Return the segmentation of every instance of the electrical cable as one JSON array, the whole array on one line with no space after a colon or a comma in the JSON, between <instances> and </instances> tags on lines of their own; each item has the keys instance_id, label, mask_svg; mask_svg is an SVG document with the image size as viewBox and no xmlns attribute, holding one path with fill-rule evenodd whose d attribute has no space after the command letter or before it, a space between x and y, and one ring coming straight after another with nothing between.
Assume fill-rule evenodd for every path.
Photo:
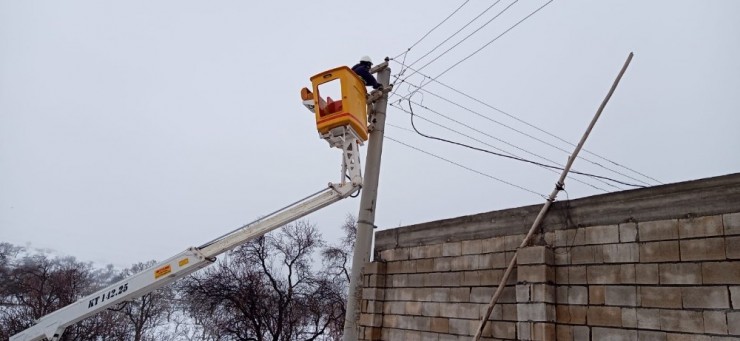
<instances>
[{"instance_id":1,"label":"electrical cable","mask_svg":"<svg viewBox=\"0 0 740 341\"><path fill-rule=\"evenodd\" d=\"M477 16L471 20L457 31L450 36L439 44L433 48L428 52L419 58L415 61L407 65L410 67L412 66L430 54L443 45L448 41L454 37L459 33L466 28L475 21L486 13L492 8L498 4L502 0L498 0L492 4Z\"/></svg>"},{"instance_id":2,"label":"electrical cable","mask_svg":"<svg viewBox=\"0 0 740 341\"><path fill-rule=\"evenodd\" d=\"M502 33L472 53L456 63L449 67L441 73L434 77L432 80L435 80L448 72L452 69L473 56L491 44L529 18L554 1L555 0L550 0L510 27Z\"/></svg>"},{"instance_id":3,"label":"electrical cable","mask_svg":"<svg viewBox=\"0 0 740 341\"><path fill-rule=\"evenodd\" d=\"M433 63L445 55L465 41L473 35L485 27L496 19L500 16L520 0L515 0L506 7L500 12L492 18L485 23L469 34L464 38L427 63L420 67L410 75L405 78L402 82L414 75L420 71ZM410 66L419 61L419 59L413 63L408 66Z\"/></svg>"},{"instance_id":4,"label":"electrical cable","mask_svg":"<svg viewBox=\"0 0 740 341\"><path fill-rule=\"evenodd\" d=\"M411 124L414 130L420 135L427 138L441 141L479 151L502 157L533 164L554 169L563 170L563 168L551 165L544 164L534 161L522 158L507 155L480 148L449 140L433 136L427 135L422 133L416 128L413 120L414 116L413 110L410 99L408 100L411 113ZM588 173L579 172L572 170L570 172L572 173L600 179L611 181L627 186L644 188L645 186L627 183L622 181L603 176L596 175Z\"/></svg>"},{"instance_id":5,"label":"electrical cable","mask_svg":"<svg viewBox=\"0 0 740 341\"><path fill-rule=\"evenodd\" d=\"M534 156L556 164L561 166L563 166L556 161L552 160L519 147L486 133L478 130L446 116L426 107L421 106L430 111L482 134L488 137L503 143L524 152ZM504 150L461 132L429 119L417 114L414 116L439 127L453 132L482 144L500 151L514 157L518 157L520 156ZM574 177L573 180L596 189L607 193L610 192L605 189L580 180ZM410 115L413 113L391 102L391 106L392 106ZM596 179L596 180L621 191L622 188L616 186L610 183L600 179ZM551 172L557 173L557 171L551 168L539 166ZM417 132L413 130L408 130L411 132Z\"/></svg>"},{"instance_id":6,"label":"electrical cable","mask_svg":"<svg viewBox=\"0 0 740 341\"><path fill-rule=\"evenodd\" d=\"M405 51L397 55L394 59L399 57L402 55L407 53L422 41L430 34L439 27L443 24L461 9L471 0L467 0L462 4L449 15L441 22L431 29L423 36L413 44Z\"/></svg>"},{"instance_id":7,"label":"electrical cable","mask_svg":"<svg viewBox=\"0 0 740 341\"><path fill-rule=\"evenodd\" d=\"M491 118L481 113L468 108L458 103L448 99L427 89L420 89L417 85L407 82L408 85L418 88L417 93L427 93L487 120L495 123L561 151L567 154L570 153L566 150L543 140ZM569 145L574 147L576 145L562 138L504 111L450 86L437 80L432 81L463 96L513 119ZM656 182L661 185L663 183L654 178L621 164L604 157L588 150L584 149L585 152L600 159ZM650 186L651 184L647 182L607 167L598 162L592 160L583 156L579 156L581 159L607 170L643 184ZM410 93L400 98L406 99L414 92L410 91ZM432 78L422 73L418 73L425 77Z\"/></svg>"},{"instance_id":8,"label":"electrical cable","mask_svg":"<svg viewBox=\"0 0 740 341\"><path fill-rule=\"evenodd\" d=\"M428 155L452 164L464 169L508 185L522 190L536 195L543 198L546 198L546 196L535 191L512 183L482 172L463 165L459 163L429 152L395 139L387 134L384 137L392 141L407 147Z\"/></svg>"}]
</instances>

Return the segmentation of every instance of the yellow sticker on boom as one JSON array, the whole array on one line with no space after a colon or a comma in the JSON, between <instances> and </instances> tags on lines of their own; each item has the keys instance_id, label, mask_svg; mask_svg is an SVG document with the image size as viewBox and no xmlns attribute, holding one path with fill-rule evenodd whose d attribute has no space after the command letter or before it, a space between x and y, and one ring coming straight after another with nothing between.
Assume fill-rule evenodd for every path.
<instances>
[{"instance_id":1,"label":"yellow sticker on boom","mask_svg":"<svg viewBox=\"0 0 740 341\"><path fill-rule=\"evenodd\" d=\"M178 264L180 268L181 267L182 267L188 264L189 263L189 259L187 258L183 258L185 259L180 260Z\"/></svg>"},{"instance_id":2,"label":"yellow sticker on boom","mask_svg":"<svg viewBox=\"0 0 740 341\"><path fill-rule=\"evenodd\" d=\"M159 279L159 278L168 274L172 272L172 269L170 265L169 264L165 266L155 270L154 274L155 278L155 279Z\"/></svg>"}]
</instances>

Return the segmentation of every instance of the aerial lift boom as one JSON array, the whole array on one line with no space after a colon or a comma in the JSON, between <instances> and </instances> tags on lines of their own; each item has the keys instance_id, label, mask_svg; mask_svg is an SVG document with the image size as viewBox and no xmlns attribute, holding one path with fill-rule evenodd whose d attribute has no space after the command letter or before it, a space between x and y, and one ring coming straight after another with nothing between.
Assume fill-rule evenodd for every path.
<instances>
[{"instance_id":1,"label":"aerial lift boom","mask_svg":"<svg viewBox=\"0 0 740 341\"><path fill-rule=\"evenodd\" d=\"M346 67L339 67L316 75L311 78L314 86L313 98L319 135L333 147L341 149L343 153L341 179L340 183L330 183L328 187L255 221L234 230L198 247L192 247L152 267L100 290L56 311L42 317L36 321L35 325L11 337L9 341L37 341L46 339L54 341L60 338L66 327L102 311L142 296L215 262L216 256L239 246L253 239L320 209L352 195L360 189L363 181L360 168L359 145L368 138L367 125L366 100L367 94L360 79ZM318 85L334 80L340 81L342 91L340 100L331 102L331 108L326 109L326 102L319 96Z\"/></svg>"}]
</instances>

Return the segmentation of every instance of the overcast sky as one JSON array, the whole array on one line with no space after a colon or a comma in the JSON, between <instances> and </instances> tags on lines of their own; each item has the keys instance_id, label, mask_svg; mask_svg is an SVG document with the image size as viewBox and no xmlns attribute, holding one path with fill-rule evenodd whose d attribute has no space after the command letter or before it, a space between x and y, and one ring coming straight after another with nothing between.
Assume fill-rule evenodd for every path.
<instances>
[{"instance_id":1,"label":"overcast sky","mask_svg":"<svg viewBox=\"0 0 740 341\"><path fill-rule=\"evenodd\" d=\"M363 54L379 60L400 55L460 6L462 1L303 2L257 1L0 1L0 241L49 249L87 261L124 267L136 262L164 258L209 240L339 180L341 154L317 137L312 115L301 106L299 92L312 75L334 66L354 64ZM418 129L425 133L549 164L564 164L572 147L579 139L630 51L635 58L586 144L585 160L576 160L575 169L635 183L654 185L728 174L740 171L740 62L740 1L581 1L555 1L437 79L481 102L477 102L437 83L429 84L411 98ZM385 141L376 219L381 229L544 202L560 173L421 137L411 130L408 114L393 106L388 112L387 136L469 168L462 168L390 140ZM423 75L434 77L488 43L547 1L503 0L411 68L424 68L406 81L418 85ZM494 2L473 0L397 60L411 64L486 10ZM328 240L336 240L346 213L356 214L360 199L349 199L309 216ZM631 188L578 177L565 182L570 199ZM398 101L414 87L403 84L391 103L409 110L408 101ZM456 47L449 49L499 13L498 17ZM391 62L394 75L402 70L401 64Z\"/></svg>"}]
</instances>

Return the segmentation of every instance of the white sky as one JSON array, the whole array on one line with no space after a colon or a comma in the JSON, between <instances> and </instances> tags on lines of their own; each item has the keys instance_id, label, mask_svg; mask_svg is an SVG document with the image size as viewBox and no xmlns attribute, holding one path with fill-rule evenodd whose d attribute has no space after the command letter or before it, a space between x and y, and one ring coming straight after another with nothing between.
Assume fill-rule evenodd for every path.
<instances>
[{"instance_id":1,"label":"white sky","mask_svg":"<svg viewBox=\"0 0 740 341\"><path fill-rule=\"evenodd\" d=\"M0 1L0 241L51 249L87 261L122 266L151 259L159 260L210 239L339 180L340 154L317 137L312 116L300 104L298 93L314 73L343 64L353 65L360 56L369 54L377 61L403 52L463 2L395 1L356 2L330 1L291 3L274 1ZM740 95L740 1L555 1L438 80L573 143L578 141L630 50L636 56L585 148L666 183L734 173L739 170ZM457 167L388 140L384 148L376 225L384 228L544 202L541 197ZM549 194L559 173L426 139L405 130L388 126L387 135L495 177L541 193ZM493 137L563 164L567 154L427 95L413 99L490 136L459 126L416 106L414 112L494 146L536 159L489 137ZM476 34L422 71L433 77L479 48L546 1L520 1ZM415 61L493 3L473 0L408 53L407 62ZM434 83L425 88L488 117L570 151L572 147ZM356 214L360 199L349 199L310 216L329 241L337 238L346 213ZM504 0L417 66L423 65L505 8L513 0ZM417 127L427 133L492 149L419 120ZM570 180L566 184L571 199L604 192ZM575 169L633 181L579 159ZM409 115L390 107L388 123L409 129ZM591 159L635 177L644 178L583 153ZM587 180L612 192L617 189Z\"/></svg>"}]
</instances>

